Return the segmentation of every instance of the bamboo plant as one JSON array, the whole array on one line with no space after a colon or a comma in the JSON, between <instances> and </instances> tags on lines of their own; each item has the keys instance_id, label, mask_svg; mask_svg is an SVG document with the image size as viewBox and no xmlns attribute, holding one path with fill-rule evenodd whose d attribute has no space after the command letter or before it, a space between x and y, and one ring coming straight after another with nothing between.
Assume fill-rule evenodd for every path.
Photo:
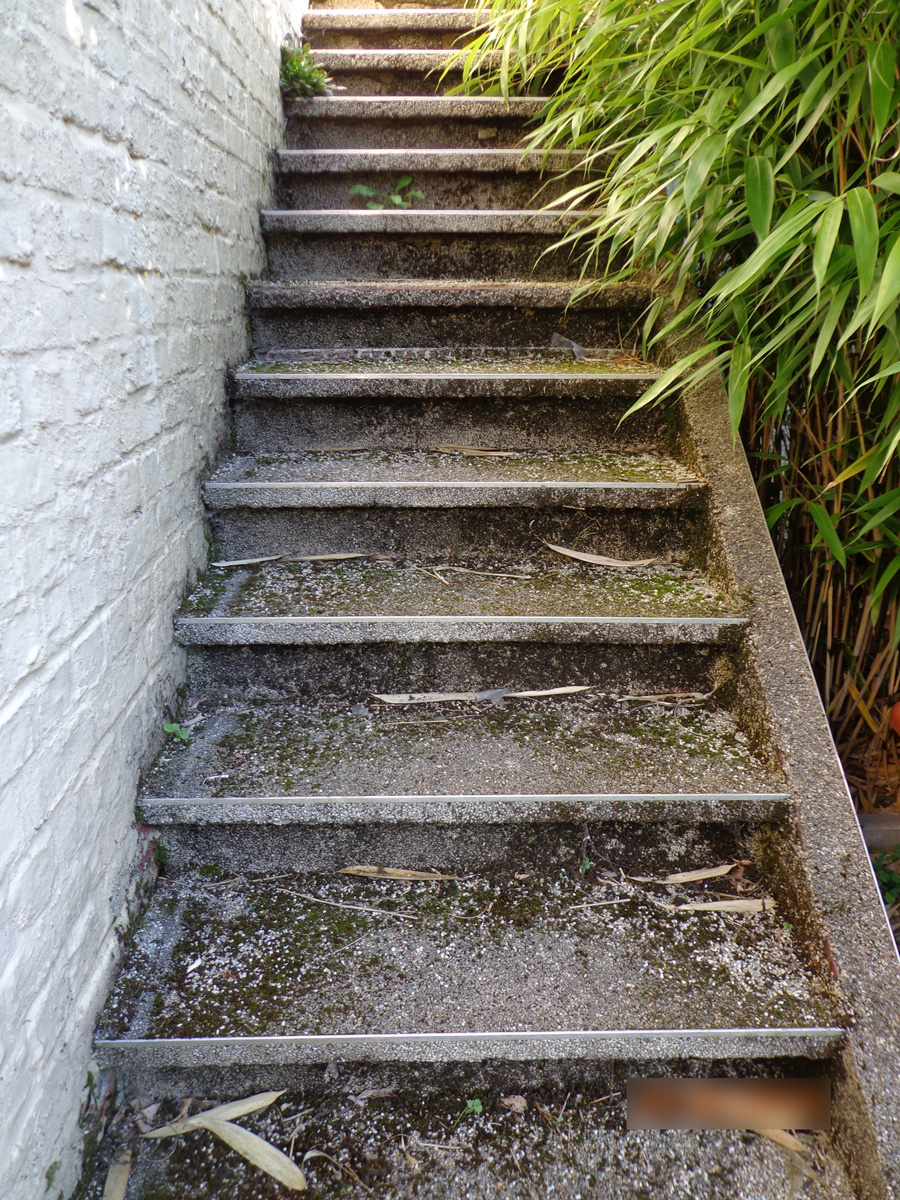
<instances>
[{"instance_id":1,"label":"bamboo plant","mask_svg":"<svg viewBox=\"0 0 900 1200\"><path fill-rule=\"evenodd\" d=\"M778 551L844 761L862 807L900 805L900 764L886 714L898 695L900 563L900 348L897 325L900 296L900 90L896 44L900 14L896 0L488 0L479 10L483 30L461 54L465 84L550 97L528 139L530 149L570 148L585 152L589 174L571 174L571 189L552 206L589 214L565 240L582 254L582 288L593 288L652 269L660 290L641 328L645 352L700 331L705 345L675 362L639 404L655 403L719 370L726 380L731 426L747 445Z\"/></svg>"}]
</instances>

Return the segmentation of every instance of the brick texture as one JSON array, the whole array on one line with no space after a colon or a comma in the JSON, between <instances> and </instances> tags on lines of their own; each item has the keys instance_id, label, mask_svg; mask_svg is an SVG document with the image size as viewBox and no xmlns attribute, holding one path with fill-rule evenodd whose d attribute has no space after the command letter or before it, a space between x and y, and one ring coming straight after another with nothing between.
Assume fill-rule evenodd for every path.
<instances>
[{"instance_id":1,"label":"brick texture","mask_svg":"<svg viewBox=\"0 0 900 1200\"><path fill-rule=\"evenodd\" d=\"M300 22L300 0L6 0L0 18L0 753L0 1194L7 1200L66 1197L76 1185L80 1168L79 1114L84 1104L94 1019L109 982L141 857L133 809L139 768L174 701L184 664L172 636L172 614L207 556L198 482L225 431L224 373L248 350L242 281L264 270L257 212L269 196L271 147L281 140L277 43Z\"/></svg>"}]
</instances>

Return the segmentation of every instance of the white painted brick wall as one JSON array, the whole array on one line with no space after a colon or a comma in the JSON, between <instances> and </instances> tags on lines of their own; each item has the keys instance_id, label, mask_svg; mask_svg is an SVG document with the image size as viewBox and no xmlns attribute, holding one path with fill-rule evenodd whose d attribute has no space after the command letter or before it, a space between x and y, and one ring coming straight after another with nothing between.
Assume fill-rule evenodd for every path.
<instances>
[{"instance_id":1,"label":"white painted brick wall","mask_svg":"<svg viewBox=\"0 0 900 1200\"><path fill-rule=\"evenodd\" d=\"M197 481L225 428L224 371L247 352L242 282L265 266L256 212L269 196L269 149L281 139L277 43L297 25L304 0L5 0L0 8L0 1115L0 1195L5 1200L67 1197L77 1181L80 1159L79 1111L84 1099L94 1019L105 994L138 857L134 803L139 762L162 724L184 666L172 637L172 615L187 584L206 559Z\"/></svg>"}]
</instances>

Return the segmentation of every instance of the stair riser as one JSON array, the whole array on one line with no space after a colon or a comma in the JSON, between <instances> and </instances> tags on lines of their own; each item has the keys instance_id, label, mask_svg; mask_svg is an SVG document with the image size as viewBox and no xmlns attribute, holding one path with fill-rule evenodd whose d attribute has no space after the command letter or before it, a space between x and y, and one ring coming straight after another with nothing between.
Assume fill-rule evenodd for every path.
<instances>
[{"instance_id":1,"label":"stair riser","mask_svg":"<svg viewBox=\"0 0 900 1200\"><path fill-rule=\"evenodd\" d=\"M395 278L494 280L536 279L541 280L574 280L580 276L580 260L566 251L547 253L559 240L559 235L450 235L328 234L268 234L266 238L270 278L274 280L371 280Z\"/></svg>"},{"instance_id":2,"label":"stair riser","mask_svg":"<svg viewBox=\"0 0 900 1200\"><path fill-rule=\"evenodd\" d=\"M445 30L423 28L418 30L349 28L324 30L304 30L303 37L314 49L418 49L457 48L468 43L473 35L469 29L458 28Z\"/></svg>"},{"instance_id":3,"label":"stair riser","mask_svg":"<svg viewBox=\"0 0 900 1200\"><path fill-rule=\"evenodd\" d=\"M286 149L409 149L515 148L528 130L528 124L516 118L505 120L463 120L459 119L425 120L405 119L401 121L389 122L360 118L318 118L312 121L299 112L288 109L285 138Z\"/></svg>"},{"instance_id":4,"label":"stair riser","mask_svg":"<svg viewBox=\"0 0 900 1200\"><path fill-rule=\"evenodd\" d=\"M559 197L581 180L582 176L573 174L571 181L554 179L544 183L538 171L493 172L426 171L412 172L412 188L423 192L424 200L414 202L414 208L442 209L480 209L533 210ZM276 179L277 207L289 209L329 209L366 208L364 201L350 192L358 183L370 187L382 195L396 184L404 174L402 166L396 171L371 171L363 170L310 173L280 172Z\"/></svg>"},{"instance_id":5,"label":"stair riser","mask_svg":"<svg viewBox=\"0 0 900 1200\"><path fill-rule=\"evenodd\" d=\"M548 826L530 823L481 825L469 822L446 826L416 822L400 824L366 824L367 814L362 810L358 823L331 827L300 824L158 824L160 841L167 853L167 872L215 863L226 875L233 872L303 871L330 872L355 864L375 864L387 868L440 870L445 873L466 873L522 861L522 845L544 836ZM592 859L620 862L622 838L650 845L683 837L686 827L676 821L653 825L585 822L583 806L573 805L569 824L557 825L568 816L565 802L547 804L547 821L553 823L566 847L576 843L589 829ZM761 819L749 801L743 810L728 814L752 825ZM154 824L154 809L142 809L150 824ZM659 817L664 821L665 803L659 802Z\"/></svg>"},{"instance_id":6,"label":"stair riser","mask_svg":"<svg viewBox=\"0 0 900 1200\"><path fill-rule=\"evenodd\" d=\"M296 647L268 646L195 646L188 648L188 673L191 695L218 703L226 693L231 699L259 696L330 702L348 706L366 699L372 692L421 691L470 691L500 686L517 691L584 684L618 694L647 694L684 689L708 693L729 670L729 650L706 646L599 645L555 645L513 642L453 645L376 643L367 645ZM428 706L417 706L411 714L398 708L398 717L428 717Z\"/></svg>"},{"instance_id":7,"label":"stair riser","mask_svg":"<svg viewBox=\"0 0 900 1200\"><path fill-rule=\"evenodd\" d=\"M441 399L369 401L364 399L312 400L271 399L236 401L233 406L234 447L240 452L277 456L336 446L387 446L407 450L428 450L439 444L506 447L535 452L590 452L654 445L667 449L673 436L672 410L659 407L644 407L622 424L618 424L629 403L612 394L608 401L567 401L565 423L561 422L559 399L513 401L473 399Z\"/></svg>"},{"instance_id":8,"label":"stair riser","mask_svg":"<svg viewBox=\"0 0 900 1200\"><path fill-rule=\"evenodd\" d=\"M549 346L555 332L583 346L621 345L628 337L640 316L639 310L586 308L566 312L563 307L527 309L503 306L489 307L421 307L355 308L264 308L251 306L251 323L255 352L260 355L313 346L325 348L462 346L471 344Z\"/></svg>"},{"instance_id":9,"label":"stair riser","mask_svg":"<svg viewBox=\"0 0 900 1200\"><path fill-rule=\"evenodd\" d=\"M423 69L381 69L374 67L361 70L330 68L328 73L335 86L344 90L339 94L350 95L381 95L390 96L423 95L446 95L459 87L462 81L461 70L451 70L445 74L442 67Z\"/></svg>"},{"instance_id":10,"label":"stair riser","mask_svg":"<svg viewBox=\"0 0 900 1200\"><path fill-rule=\"evenodd\" d=\"M511 549L519 562L547 562L547 552L540 545L541 539L568 547L590 525L590 546L594 551L629 561L664 554L682 558L698 543L697 529L705 525L701 510L687 502L684 508L615 511L596 509L587 512L545 507L475 508L223 508L211 515L212 527L220 557L228 561L278 554L381 553L433 562L449 561L476 566L492 555L508 561Z\"/></svg>"},{"instance_id":11,"label":"stair riser","mask_svg":"<svg viewBox=\"0 0 900 1200\"><path fill-rule=\"evenodd\" d=\"M288 1065L243 1063L231 1066L176 1066L167 1062L163 1051L136 1049L127 1055L116 1051L116 1072L122 1094L179 1100L186 1096L214 1097L221 1102L271 1090L295 1091L298 1107L359 1093L388 1084L414 1095L428 1092L432 1111L450 1117L464 1107L459 1096L483 1096L486 1109L497 1107L500 1096L532 1095L536 1084L557 1093L552 1111L560 1112L566 1096L621 1095L624 1080L646 1076L742 1076L813 1077L840 1069L829 1055L786 1057L787 1045L774 1039L768 1045L760 1038L755 1057L732 1058L725 1054L724 1040L719 1056L706 1045L706 1055L677 1052L668 1060L657 1052L648 1058L611 1057L607 1059L574 1060L563 1053L552 1057L488 1054L479 1062L367 1062L365 1057L341 1058L332 1065ZM634 1151L633 1138L621 1147L621 1195L625 1195L631 1178L627 1164ZM521 1158L510 1157L503 1175L503 1192ZM421 1119L421 1112L410 1104L412 1119ZM111 1057L103 1047L101 1059ZM539 1102L551 1103L542 1094ZM440 1097L430 1095L440 1088Z\"/></svg>"}]
</instances>

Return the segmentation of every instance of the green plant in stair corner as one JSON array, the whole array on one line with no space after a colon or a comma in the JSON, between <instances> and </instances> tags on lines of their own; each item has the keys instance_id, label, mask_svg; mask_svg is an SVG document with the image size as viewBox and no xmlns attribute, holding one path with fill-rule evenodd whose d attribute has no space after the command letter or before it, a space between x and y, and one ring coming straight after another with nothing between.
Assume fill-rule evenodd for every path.
<instances>
[{"instance_id":1,"label":"green plant in stair corner","mask_svg":"<svg viewBox=\"0 0 900 1200\"><path fill-rule=\"evenodd\" d=\"M315 63L310 46L305 43L295 43L286 39L281 48L280 80L283 91L287 94L309 99L315 96L327 94L333 83L327 73Z\"/></svg>"},{"instance_id":2,"label":"green plant in stair corner","mask_svg":"<svg viewBox=\"0 0 900 1200\"><path fill-rule=\"evenodd\" d=\"M164 724L164 732L174 736L179 740L183 742L188 742L190 735L189 731L176 722Z\"/></svg>"},{"instance_id":3,"label":"green plant in stair corner","mask_svg":"<svg viewBox=\"0 0 900 1200\"><path fill-rule=\"evenodd\" d=\"M464 1108L458 1116L454 1124L454 1128L466 1117L476 1115L480 1115L483 1111L483 1105L480 1099L475 1098L467 1100Z\"/></svg>"},{"instance_id":4,"label":"green plant in stair corner","mask_svg":"<svg viewBox=\"0 0 900 1200\"><path fill-rule=\"evenodd\" d=\"M407 209L413 207L413 200L424 200L424 193L420 190L411 188L412 176L404 175L393 188L385 191L379 191L365 184L357 184L350 188L350 196L359 196L366 200L366 207L373 210L380 210L394 208Z\"/></svg>"},{"instance_id":5,"label":"green plant in stair corner","mask_svg":"<svg viewBox=\"0 0 900 1200\"><path fill-rule=\"evenodd\" d=\"M891 851L874 854L872 861L884 903L888 907L897 903L900 898L900 874L897 869L900 865L900 847L896 847Z\"/></svg>"}]
</instances>

